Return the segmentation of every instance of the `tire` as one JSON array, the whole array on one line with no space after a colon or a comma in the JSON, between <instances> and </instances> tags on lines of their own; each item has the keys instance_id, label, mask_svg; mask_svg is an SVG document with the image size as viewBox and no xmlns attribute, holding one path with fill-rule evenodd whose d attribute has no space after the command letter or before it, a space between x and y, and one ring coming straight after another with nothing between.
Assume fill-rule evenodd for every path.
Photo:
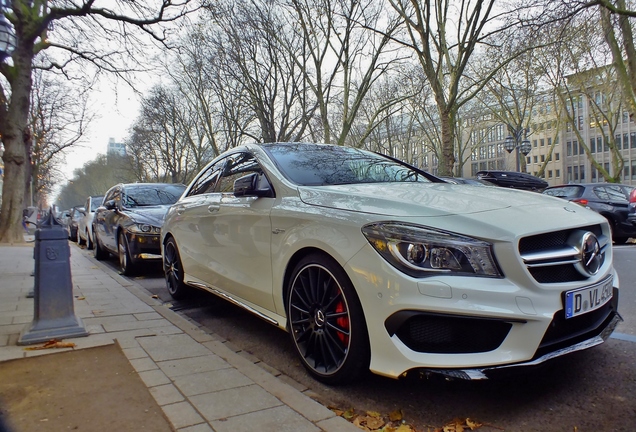
<instances>
[{"instance_id":1,"label":"tire","mask_svg":"<svg viewBox=\"0 0 636 432\"><path fill-rule=\"evenodd\" d=\"M118 254L121 273L126 276L130 276L136 273L138 267L131 257L128 249L128 245L124 234L121 231L118 236Z\"/></svg>"},{"instance_id":2,"label":"tire","mask_svg":"<svg viewBox=\"0 0 636 432\"><path fill-rule=\"evenodd\" d=\"M77 242L77 244L81 246L86 244L86 241L82 239L80 234L79 227L76 232L77 232L76 238Z\"/></svg>"},{"instance_id":3,"label":"tire","mask_svg":"<svg viewBox=\"0 0 636 432\"><path fill-rule=\"evenodd\" d=\"M99 261L107 259L109 257L109 253L102 247L96 234L95 235L95 230L93 230L94 246L93 252L95 259Z\"/></svg>"},{"instance_id":4,"label":"tire","mask_svg":"<svg viewBox=\"0 0 636 432\"><path fill-rule=\"evenodd\" d=\"M287 311L287 325L295 348L304 366L315 379L329 385L341 385L356 380L362 373L369 371L370 353L368 333L361 305L353 286L343 269L331 258L321 254L312 254L303 258L295 267L288 286L286 303Z\"/></svg>"},{"instance_id":5,"label":"tire","mask_svg":"<svg viewBox=\"0 0 636 432\"><path fill-rule=\"evenodd\" d=\"M184 299L190 294L191 288L184 283L184 277L183 268L176 242L174 238L170 237L164 247L163 265L167 289L172 298L176 300L180 300Z\"/></svg>"},{"instance_id":6,"label":"tire","mask_svg":"<svg viewBox=\"0 0 636 432\"><path fill-rule=\"evenodd\" d=\"M86 232L86 241L87 249L89 250L93 250L94 246L93 238L92 237L91 232L90 234L88 230Z\"/></svg>"}]
</instances>

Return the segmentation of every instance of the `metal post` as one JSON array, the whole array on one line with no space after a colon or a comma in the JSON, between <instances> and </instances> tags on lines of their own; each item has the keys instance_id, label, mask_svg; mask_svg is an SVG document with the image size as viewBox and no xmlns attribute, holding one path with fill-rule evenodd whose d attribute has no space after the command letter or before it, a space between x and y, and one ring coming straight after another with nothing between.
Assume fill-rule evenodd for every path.
<instances>
[{"instance_id":1,"label":"metal post","mask_svg":"<svg viewBox=\"0 0 636 432\"><path fill-rule=\"evenodd\" d=\"M44 342L54 339L59 339L89 336L80 318L75 315L74 310L70 264L70 250L66 230L56 221L51 208L47 220L42 223L35 232L35 276L34 299L34 320L24 328L18 340L18 345L26 345Z\"/></svg>"}]
</instances>

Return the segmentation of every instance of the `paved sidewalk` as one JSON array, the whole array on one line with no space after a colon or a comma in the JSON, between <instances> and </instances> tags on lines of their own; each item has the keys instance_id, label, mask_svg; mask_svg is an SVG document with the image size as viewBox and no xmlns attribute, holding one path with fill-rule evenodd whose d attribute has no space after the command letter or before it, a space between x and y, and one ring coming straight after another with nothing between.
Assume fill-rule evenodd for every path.
<instances>
[{"instance_id":1,"label":"paved sidewalk","mask_svg":"<svg viewBox=\"0 0 636 432\"><path fill-rule=\"evenodd\" d=\"M88 337L69 339L79 349L118 343L129 360L175 429L186 432L226 431L301 432L307 431L354 432L359 429L309 397L306 390L250 355L235 352L232 347L200 329L192 322L163 305L140 286L123 278L105 265L96 261L75 245L71 243L71 268L75 314L80 317L89 333ZM33 320L34 300L26 297L35 284L31 275L34 268L33 243L25 246L0 246L0 361L57 353L63 349L27 351L17 344L20 331Z\"/></svg>"}]
</instances>

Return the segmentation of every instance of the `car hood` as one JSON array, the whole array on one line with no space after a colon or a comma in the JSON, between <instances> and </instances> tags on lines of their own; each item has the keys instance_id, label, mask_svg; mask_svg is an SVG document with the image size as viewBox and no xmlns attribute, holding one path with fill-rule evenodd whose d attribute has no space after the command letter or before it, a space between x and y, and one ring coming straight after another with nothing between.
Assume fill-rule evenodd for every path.
<instances>
[{"instance_id":1,"label":"car hood","mask_svg":"<svg viewBox=\"0 0 636 432\"><path fill-rule=\"evenodd\" d=\"M445 183L383 183L381 184L366 184L306 187L299 188L299 194L302 201L307 204L337 209L397 217L422 216L426 217L473 214L514 207L526 207L552 205L563 207L563 201L549 199L537 193L514 190L504 188L449 184Z\"/></svg>"},{"instance_id":2,"label":"car hood","mask_svg":"<svg viewBox=\"0 0 636 432\"><path fill-rule=\"evenodd\" d=\"M163 224L165 217L170 205L164 205L160 206L154 206L144 207L128 208L123 212L129 217L132 222L137 223L141 223L161 227Z\"/></svg>"},{"instance_id":3,"label":"car hood","mask_svg":"<svg viewBox=\"0 0 636 432\"><path fill-rule=\"evenodd\" d=\"M392 184L371 184L305 187L298 188L300 198L305 204L379 216L383 218L422 223L485 238L509 239L521 234L519 227L527 234L545 231L548 227L554 230L600 223L606 220L595 212L573 203L533 192L503 188L439 183L396 183Z\"/></svg>"}]
</instances>

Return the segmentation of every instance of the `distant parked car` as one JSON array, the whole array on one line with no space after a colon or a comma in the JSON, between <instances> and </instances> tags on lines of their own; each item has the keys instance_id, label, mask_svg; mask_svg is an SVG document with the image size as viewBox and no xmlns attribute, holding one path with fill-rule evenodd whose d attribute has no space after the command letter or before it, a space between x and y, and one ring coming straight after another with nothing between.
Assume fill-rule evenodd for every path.
<instances>
[{"instance_id":1,"label":"distant parked car","mask_svg":"<svg viewBox=\"0 0 636 432\"><path fill-rule=\"evenodd\" d=\"M596 211L602 215L610 222L610 226L612 230L612 237L615 243L619 244L623 244L631 237L636 237L636 226L628 219L629 209L629 198L632 191L634 191L635 187L627 185L608 183L587 183L585 184L569 184L550 187L544 190L543 194L559 197L578 204Z\"/></svg>"},{"instance_id":2,"label":"distant parked car","mask_svg":"<svg viewBox=\"0 0 636 432\"><path fill-rule=\"evenodd\" d=\"M119 184L106 191L102 205L96 210L93 221L94 253L95 258L99 260L105 259L111 253L119 257L119 262L122 273L126 275L135 274L143 261L161 260L161 254L159 238L165 215L170 205L177 201L185 189L185 185L181 184L153 183L136 183L132 184Z\"/></svg>"},{"instance_id":3,"label":"distant parked car","mask_svg":"<svg viewBox=\"0 0 636 432\"><path fill-rule=\"evenodd\" d=\"M462 184L482 186L494 186L492 183L484 180L464 178L460 177L439 177L447 182L454 184Z\"/></svg>"},{"instance_id":4,"label":"distant parked car","mask_svg":"<svg viewBox=\"0 0 636 432\"><path fill-rule=\"evenodd\" d=\"M489 170L487 171L480 171L476 174L478 179L487 181L495 185L502 187L526 190L542 192L549 184L544 180L535 176L526 173L506 171L501 171Z\"/></svg>"},{"instance_id":5,"label":"distant parked car","mask_svg":"<svg viewBox=\"0 0 636 432\"><path fill-rule=\"evenodd\" d=\"M78 233L79 221L83 215L84 207L80 206L74 206L70 211L70 217L68 218L68 222L67 229L69 234L68 238L73 241L77 241L78 237Z\"/></svg>"},{"instance_id":6,"label":"distant parked car","mask_svg":"<svg viewBox=\"0 0 636 432\"><path fill-rule=\"evenodd\" d=\"M86 245L89 250L93 248L93 243L92 224L95 211L103 203L103 196L89 196L86 201L84 208L83 215L79 221L77 240L79 245Z\"/></svg>"}]
</instances>

